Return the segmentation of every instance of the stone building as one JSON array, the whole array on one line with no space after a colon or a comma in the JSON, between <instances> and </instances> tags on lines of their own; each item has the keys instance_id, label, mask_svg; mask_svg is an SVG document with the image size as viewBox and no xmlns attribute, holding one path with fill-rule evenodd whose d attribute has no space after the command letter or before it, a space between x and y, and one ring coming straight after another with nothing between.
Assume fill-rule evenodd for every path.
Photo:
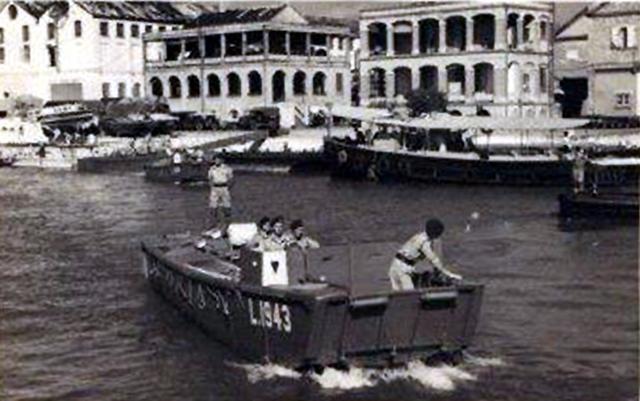
<instances>
[{"instance_id":1,"label":"stone building","mask_svg":"<svg viewBox=\"0 0 640 401\"><path fill-rule=\"evenodd\" d=\"M420 88L428 90L434 89L447 94L450 110L466 115L480 113L494 115L548 115L552 107L550 75L554 10L552 3L540 2L489 3L485 2L425 2L361 11L360 18L361 57L360 61L361 101L365 103L407 94L411 91Z\"/></svg>"},{"instance_id":2,"label":"stone building","mask_svg":"<svg viewBox=\"0 0 640 401\"><path fill-rule=\"evenodd\" d=\"M640 4L632 2L590 4L557 30L554 50L555 76L559 81L560 97L564 116L590 115L594 114L622 116L640 115L640 103L638 99L640 91L640 61L637 38L640 27Z\"/></svg>"},{"instance_id":3,"label":"stone building","mask_svg":"<svg viewBox=\"0 0 640 401\"><path fill-rule=\"evenodd\" d=\"M308 105L324 105L328 102L349 104L351 75L350 62L352 35L348 27L327 20L303 16L291 6L228 10L221 12L203 14L182 30L155 34L145 37L146 55L145 80L149 94L167 97L172 110L214 111L222 118L239 114L253 107L281 104L294 107L303 119Z\"/></svg>"},{"instance_id":4,"label":"stone building","mask_svg":"<svg viewBox=\"0 0 640 401\"><path fill-rule=\"evenodd\" d=\"M10 1L0 4L0 93L5 97L13 97L25 94L36 96L45 100L91 100L109 97L144 96L143 73L142 34L180 27L184 20L184 14L170 3L148 2L30 2Z\"/></svg>"}]
</instances>

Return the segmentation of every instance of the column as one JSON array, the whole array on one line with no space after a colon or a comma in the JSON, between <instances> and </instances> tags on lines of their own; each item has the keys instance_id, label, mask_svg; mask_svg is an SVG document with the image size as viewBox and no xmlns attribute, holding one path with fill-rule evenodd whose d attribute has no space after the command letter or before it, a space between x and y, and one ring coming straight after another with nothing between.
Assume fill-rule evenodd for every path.
<instances>
[{"instance_id":1,"label":"column","mask_svg":"<svg viewBox=\"0 0 640 401\"><path fill-rule=\"evenodd\" d=\"M294 95L293 92L293 75L291 74L285 74L285 84L284 82L285 90L285 102L288 102L292 100Z\"/></svg>"},{"instance_id":2,"label":"column","mask_svg":"<svg viewBox=\"0 0 640 401\"><path fill-rule=\"evenodd\" d=\"M246 32L242 32L241 34L242 38L241 51L242 56L245 57L247 53L247 34Z\"/></svg>"},{"instance_id":3,"label":"column","mask_svg":"<svg viewBox=\"0 0 640 401\"><path fill-rule=\"evenodd\" d=\"M412 54L417 56L420 52L420 32L419 25L418 21L412 21Z\"/></svg>"},{"instance_id":4,"label":"column","mask_svg":"<svg viewBox=\"0 0 640 401\"><path fill-rule=\"evenodd\" d=\"M530 92L530 96L533 101L538 101L539 99L540 91L540 87L539 72L536 67L535 67L527 71L529 72L530 80L530 86L531 84Z\"/></svg>"},{"instance_id":5,"label":"column","mask_svg":"<svg viewBox=\"0 0 640 401\"><path fill-rule=\"evenodd\" d=\"M331 55L332 41L331 36L327 34L326 36L325 34L325 39L326 55L326 59L329 60L331 59Z\"/></svg>"},{"instance_id":6,"label":"column","mask_svg":"<svg viewBox=\"0 0 640 401\"><path fill-rule=\"evenodd\" d=\"M441 53L446 53L447 51L446 36L446 20L440 18L439 23L439 47L438 51Z\"/></svg>"},{"instance_id":7,"label":"column","mask_svg":"<svg viewBox=\"0 0 640 401\"><path fill-rule=\"evenodd\" d=\"M360 40L361 44L360 49L361 58L368 58L369 56L369 32L368 28L362 28L360 32Z\"/></svg>"},{"instance_id":8,"label":"column","mask_svg":"<svg viewBox=\"0 0 640 401\"><path fill-rule=\"evenodd\" d=\"M360 91L359 95L360 99L360 106L365 105L367 101L370 97L370 78L371 76L370 71L366 71L360 78Z\"/></svg>"},{"instance_id":9,"label":"column","mask_svg":"<svg viewBox=\"0 0 640 401\"><path fill-rule=\"evenodd\" d=\"M393 98L395 93L395 84L394 75L393 71L389 72L385 72L385 98L390 99L388 98Z\"/></svg>"},{"instance_id":10,"label":"column","mask_svg":"<svg viewBox=\"0 0 640 401\"><path fill-rule=\"evenodd\" d=\"M289 31L285 32L285 50L287 57L289 57L291 53L290 50L290 36L291 36Z\"/></svg>"},{"instance_id":11,"label":"column","mask_svg":"<svg viewBox=\"0 0 640 401\"><path fill-rule=\"evenodd\" d=\"M473 102L474 96L475 87L474 76L474 70L473 66L465 65L465 102Z\"/></svg>"},{"instance_id":12,"label":"column","mask_svg":"<svg viewBox=\"0 0 640 401\"><path fill-rule=\"evenodd\" d=\"M269 55L269 31L265 30L263 33L263 41L264 55L267 56Z\"/></svg>"},{"instance_id":13,"label":"column","mask_svg":"<svg viewBox=\"0 0 640 401\"><path fill-rule=\"evenodd\" d=\"M473 18L469 17L465 17L466 25L466 29L465 27L466 35L466 45L465 49L466 51L470 51L474 49L473 38L474 40L474 23Z\"/></svg>"},{"instance_id":14,"label":"column","mask_svg":"<svg viewBox=\"0 0 640 401\"><path fill-rule=\"evenodd\" d=\"M502 68L503 67L494 68L494 84L495 100L498 102L502 102L506 101L507 97L507 71L506 67Z\"/></svg>"},{"instance_id":15,"label":"column","mask_svg":"<svg viewBox=\"0 0 640 401\"><path fill-rule=\"evenodd\" d=\"M393 38L394 36L393 26L392 24L388 24L386 25L387 29L387 56L392 56L395 54Z\"/></svg>"},{"instance_id":16,"label":"column","mask_svg":"<svg viewBox=\"0 0 640 401\"><path fill-rule=\"evenodd\" d=\"M518 46L515 48L521 48L524 39L523 38L523 16L518 16L516 27L517 27L517 40Z\"/></svg>"},{"instance_id":17,"label":"column","mask_svg":"<svg viewBox=\"0 0 640 401\"><path fill-rule=\"evenodd\" d=\"M305 50L307 57L310 57L311 55L311 34L307 32L305 35Z\"/></svg>"},{"instance_id":18,"label":"column","mask_svg":"<svg viewBox=\"0 0 640 401\"><path fill-rule=\"evenodd\" d=\"M412 90L415 90L420 88L420 70L418 69L411 69L412 86Z\"/></svg>"},{"instance_id":19,"label":"column","mask_svg":"<svg viewBox=\"0 0 640 401\"><path fill-rule=\"evenodd\" d=\"M205 49L204 36L200 35L198 38L198 43L200 54L200 58L203 59L205 58Z\"/></svg>"},{"instance_id":20,"label":"column","mask_svg":"<svg viewBox=\"0 0 640 401\"><path fill-rule=\"evenodd\" d=\"M438 90L445 93L448 92L448 88L447 71L445 66L438 66Z\"/></svg>"},{"instance_id":21,"label":"column","mask_svg":"<svg viewBox=\"0 0 640 401\"><path fill-rule=\"evenodd\" d=\"M226 38L224 33L220 34L220 38L221 54L221 59L224 60L226 53Z\"/></svg>"},{"instance_id":22,"label":"column","mask_svg":"<svg viewBox=\"0 0 640 401\"><path fill-rule=\"evenodd\" d=\"M507 40L506 15L497 15L495 18L495 48L499 50L505 50L507 47Z\"/></svg>"},{"instance_id":23,"label":"column","mask_svg":"<svg viewBox=\"0 0 640 401\"><path fill-rule=\"evenodd\" d=\"M186 41L187 40L183 39L180 41L180 45L181 47L179 61L182 63L184 60L186 52Z\"/></svg>"},{"instance_id":24,"label":"column","mask_svg":"<svg viewBox=\"0 0 640 401\"><path fill-rule=\"evenodd\" d=\"M346 37L341 40L343 40L345 55L345 60L349 63L351 62L352 44L352 40L350 37Z\"/></svg>"}]
</instances>

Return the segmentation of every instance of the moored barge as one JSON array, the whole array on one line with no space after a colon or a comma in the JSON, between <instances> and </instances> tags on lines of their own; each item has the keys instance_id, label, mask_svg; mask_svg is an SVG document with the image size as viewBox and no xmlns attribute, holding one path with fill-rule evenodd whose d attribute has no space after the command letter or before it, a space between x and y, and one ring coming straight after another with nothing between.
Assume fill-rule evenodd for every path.
<instances>
[{"instance_id":1,"label":"moored barge","mask_svg":"<svg viewBox=\"0 0 640 401\"><path fill-rule=\"evenodd\" d=\"M359 121L373 130L376 126L383 137L382 141L375 135L364 135L356 139L326 136L324 143L324 153L333 175L357 178L394 179L406 179L430 182L512 185L551 185L564 186L571 185L573 175L574 157L570 148L594 149L592 153L601 152L591 161L597 165L602 160L611 159L611 155L603 151L603 144L586 141L567 140L570 131L586 124L587 120L515 117L505 118L443 116L431 118L391 119L381 111L367 116L360 109L338 109L337 116ZM634 148L626 151L621 163L609 163L599 170L599 186L621 186L638 180L639 143ZM520 132L521 146L514 146L513 137ZM511 139L500 146L494 145L502 137ZM482 138L493 138L487 147L480 145L485 142Z\"/></svg>"}]
</instances>

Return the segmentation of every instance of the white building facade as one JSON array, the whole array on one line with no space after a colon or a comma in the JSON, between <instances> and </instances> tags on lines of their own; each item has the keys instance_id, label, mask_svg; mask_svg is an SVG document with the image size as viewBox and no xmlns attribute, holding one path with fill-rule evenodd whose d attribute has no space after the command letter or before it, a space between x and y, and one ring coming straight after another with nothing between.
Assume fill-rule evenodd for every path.
<instances>
[{"instance_id":1,"label":"white building facade","mask_svg":"<svg viewBox=\"0 0 640 401\"><path fill-rule=\"evenodd\" d=\"M142 37L146 33L177 28L184 22L178 12L150 13L149 8L156 7L155 3L139 3L131 7L124 7L124 3L101 3L71 1L67 3L21 2L10 1L0 7L0 94L4 97L14 97L22 95L33 95L46 101L95 100L107 97L139 97L144 95Z\"/></svg>"},{"instance_id":2,"label":"white building facade","mask_svg":"<svg viewBox=\"0 0 640 401\"><path fill-rule=\"evenodd\" d=\"M319 24L300 14L290 6L233 10L203 15L196 21L195 26L178 31L153 34L145 37L146 57L145 81L148 94L166 97L172 110L213 112L222 117L240 114L253 107L281 105L293 105L300 114L313 105L324 106L328 103L339 104L350 104L351 94L352 34L346 26Z\"/></svg>"},{"instance_id":3,"label":"white building facade","mask_svg":"<svg viewBox=\"0 0 640 401\"><path fill-rule=\"evenodd\" d=\"M361 58L360 63L361 89L361 103L365 104L401 95L405 96L414 89L437 90L447 94L450 110L465 115L477 114L480 109L485 114L504 116L548 116L552 109L553 96L551 88L553 5L545 2L507 3L473 2L432 2L427 4L411 4L390 8L362 11L360 17Z\"/></svg>"}]
</instances>

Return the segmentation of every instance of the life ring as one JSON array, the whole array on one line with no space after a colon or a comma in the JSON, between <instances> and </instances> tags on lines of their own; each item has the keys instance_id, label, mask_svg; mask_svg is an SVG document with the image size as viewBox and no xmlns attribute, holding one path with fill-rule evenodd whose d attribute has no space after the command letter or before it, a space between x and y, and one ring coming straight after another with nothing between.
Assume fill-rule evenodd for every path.
<instances>
[{"instance_id":1,"label":"life ring","mask_svg":"<svg viewBox=\"0 0 640 401\"><path fill-rule=\"evenodd\" d=\"M338 159L338 163L342 165L343 164L347 163L348 159L348 154L345 149L341 150L340 150L337 155Z\"/></svg>"}]
</instances>

